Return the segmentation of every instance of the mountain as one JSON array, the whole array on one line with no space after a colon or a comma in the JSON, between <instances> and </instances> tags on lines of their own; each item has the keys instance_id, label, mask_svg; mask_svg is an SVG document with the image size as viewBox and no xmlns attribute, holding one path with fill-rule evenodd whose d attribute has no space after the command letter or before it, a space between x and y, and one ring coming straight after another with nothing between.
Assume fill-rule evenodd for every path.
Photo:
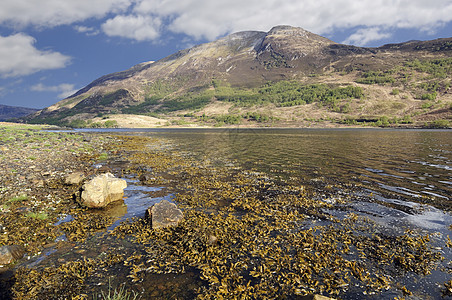
<instances>
[{"instance_id":1,"label":"mountain","mask_svg":"<svg viewBox=\"0 0 452 300\"><path fill-rule=\"evenodd\" d=\"M19 107L3 105L0 104L0 121L4 121L15 118L20 118L29 115L38 111L38 109L27 108L23 107Z\"/></svg>"},{"instance_id":2,"label":"mountain","mask_svg":"<svg viewBox=\"0 0 452 300\"><path fill-rule=\"evenodd\" d=\"M268 32L252 31L238 32L215 41L183 50L160 60L141 63L127 70L107 75L94 81L73 95L24 119L29 122L77 126L103 126L107 119L120 126L133 126L137 124L121 122L134 115L142 115L160 119L154 124L197 125L217 126L225 124L299 126L342 124L375 125L401 124L429 124L447 126L451 115L452 38L391 44L376 48L368 48L339 44L300 28L288 26L276 26Z\"/></svg>"}]
</instances>

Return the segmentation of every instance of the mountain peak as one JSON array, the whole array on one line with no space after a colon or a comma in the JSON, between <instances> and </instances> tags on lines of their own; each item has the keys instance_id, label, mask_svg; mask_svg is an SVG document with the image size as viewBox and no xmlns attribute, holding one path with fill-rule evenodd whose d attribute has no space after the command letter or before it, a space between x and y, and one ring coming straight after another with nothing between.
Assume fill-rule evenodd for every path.
<instances>
[{"instance_id":1,"label":"mountain peak","mask_svg":"<svg viewBox=\"0 0 452 300\"><path fill-rule=\"evenodd\" d=\"M270 35L282 34L289 35L301 35L309 33L311 33L300 27L295 27L287 25L276 25L278 26L274 26L268 33Z\"/></svg>"}]
</instances>

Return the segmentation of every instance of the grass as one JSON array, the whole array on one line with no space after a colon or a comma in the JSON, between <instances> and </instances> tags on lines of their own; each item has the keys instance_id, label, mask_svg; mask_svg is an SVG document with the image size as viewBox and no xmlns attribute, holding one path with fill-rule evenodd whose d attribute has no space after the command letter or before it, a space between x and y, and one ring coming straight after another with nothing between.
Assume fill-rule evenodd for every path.
<instances>
[{"instance_id":1,"label":"grass","mask_svg":"<svg viewBox=\"0 0 452 300\"><path fill-rule=\"evenodd\" d=\"M33 212L29 212L26 216L30 218L36 219L39 220L44 220L48 219L48 214L44 212L35 213Z\"/></svg>"},{"instance_id":2,"label":"grass","mask_svg":"<svg viewBox=\"0 0 452 300\"><path fill-rule=\"evenodd\" d=\"M28 196L26 195L22 195L14 197L7 201L7 203L15 203L24 201L28 199Z\"/></svg>"},{"instance_id":3,"label":"grass","mask_svg":"<svg viewBox=\"0 0 452 300\"><path fill-rule=\"evenodd\" d=\"M108 159L108 153L104 152L100 154L98 158L98 160L103 161Z\"/></svg>"},{"instance_id":4,"label":"grass","mask_svg":"<svg viewBox=\"0 0 452 300\"><path fill-rule=\"evenodd\" d=\"M101 297L93 297L93 299L110 300L134 300L139 299L137 293L133 291L133 292L126 291L124 288L124 285L117 289L111 290L111 286L109 281L109 286L108 293L101 292Z\"/></svg>"}]
</instances>

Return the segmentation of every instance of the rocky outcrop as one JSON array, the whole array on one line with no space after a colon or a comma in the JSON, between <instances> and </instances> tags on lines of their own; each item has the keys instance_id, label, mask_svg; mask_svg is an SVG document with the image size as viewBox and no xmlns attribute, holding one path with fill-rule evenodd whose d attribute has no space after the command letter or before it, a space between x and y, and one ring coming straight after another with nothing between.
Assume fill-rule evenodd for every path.
<instances>
[{"instance_id":1,"label":"rocky outcrop","mask_svg":"<svg viewBox=\"0 0 452 300\"><path fill-rule=\"evenodd\" d=\"M183 218L183 214L181 210L177 208L176 204L172 203L166 200L164 200L155 204L149 208L146 213L146 217L151 221L151 225L153 229L164 228L172 226L176 226Z\"/></svg>"},{"instance_id":2,"label":"rocky outcrop","mask_svg":"<svg viewBox=\"0 0 452 300\"><path fill-rule=\"evenodd\" d=\"M25 253L24 247L16 245L12 245L10 246L4 246L0 247L0 266L4 266L9 264L16 260L22 258Z\"/></svg>"},{"instance_id":3,"label":"rocky outcrop","mask_svg":"<svg viewBox=\"0 0 452 300\"><path fill-rule=\"evenodd\" d=\"M80 200L81 205L90 208L102 208L115 201L122 200L124 193L124 189L128 186L125 180L116 178L110 173L106 173L97 176L85 183L82 187L82 191L81 195Z\"/></svg>"}]
</instances>

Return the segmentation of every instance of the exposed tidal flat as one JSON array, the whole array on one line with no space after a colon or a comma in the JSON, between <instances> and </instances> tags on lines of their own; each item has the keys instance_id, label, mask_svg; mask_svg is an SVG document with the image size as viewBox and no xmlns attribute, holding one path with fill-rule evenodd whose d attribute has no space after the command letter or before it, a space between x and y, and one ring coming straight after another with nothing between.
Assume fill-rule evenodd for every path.
<instances>
[{"instance_id":1,"label":"exposed tidal flat","mask_svg":"<svg viewBox=\"0 0 452 300\"><path fill-rule=\"evenodd\" d=\"M13 245L22 247L22 257L5 267L1 274L0 297L15 299L102 299L105 294L114 290L139 298L194 299L300 299L305 295L319 294L340 299L446 299L452 295L451 268L451 164L452 158L451 133L446 131L322 130L175 130L91 132L51 132L26 128L0 127L1 169L0 246ZM128 182L124 199L103 209L87 209L80 207L75 196L81 185L69 185L64 181L68 174L82 171L86 178L109 171ZM177 226L153 230L144 213L149 206L163 200L174 202L183 212L184 218Z\"/></svg>"}]
</instances>

